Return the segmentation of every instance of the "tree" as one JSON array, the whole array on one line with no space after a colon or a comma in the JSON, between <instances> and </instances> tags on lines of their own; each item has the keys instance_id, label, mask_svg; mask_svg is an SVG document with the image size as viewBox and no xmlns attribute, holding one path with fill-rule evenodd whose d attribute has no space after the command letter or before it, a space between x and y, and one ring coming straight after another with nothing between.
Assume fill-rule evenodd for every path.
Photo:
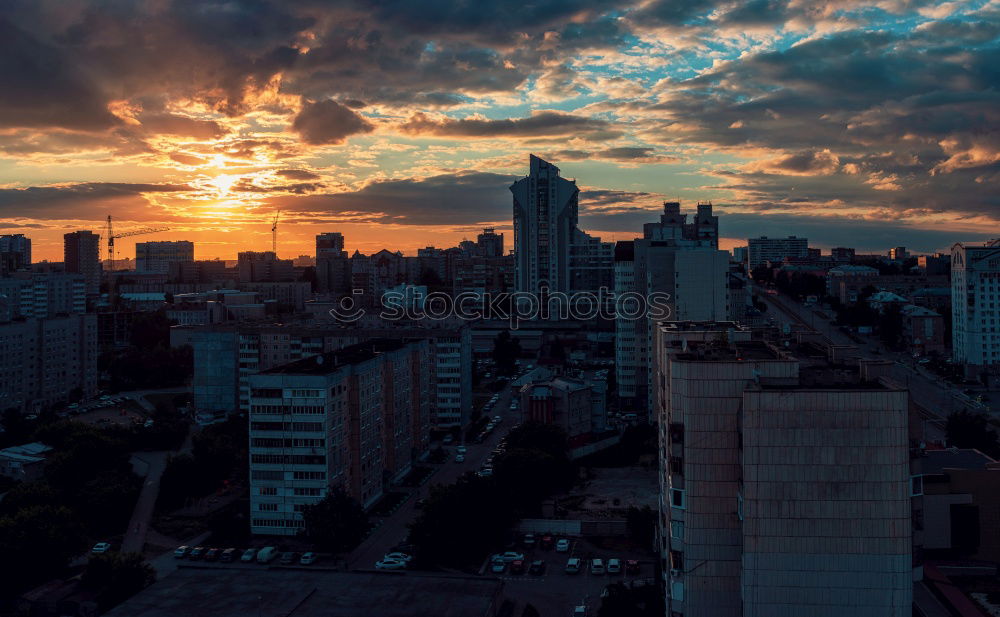
<instances>
[{"instance_id":1,"label":"tree","mask_svg":"<svg viewBox=\"0 0 1000 617\"><path fill-rule=\"evenodd\" d=\"M529 515L537 513L543 499L561 490L565 490L570 487L574 476L573 467L566 456L555 456L539 449L526 449L512 448L495 459L495 472L496 482L502 493L508 496L510 503L514 504L521 515Z\"/></svg>"},{"instance_id":2,"label":"tree","mask_svg":"<svg viewBox=\"0 0 1000 617\"><path fill-rule=\"evenodd\" d=\"M558 426L534 422L527 422L510 431L507 437L509 449L536 449L556 457L566 457L568 453L568 443L566 433Z\"/></svg>"},{"instance_id":3,"label":"tree","mask_svg":"<svg viewBox=\"0 0 1000 617\"><path fill-rule=\"evenodd\" d=\"M9 594L13 595L26 588L50 578L67 566L71 558L85 549L84 531L70 508L51 505L37 505L19 509L11 515L0 517L0 543L8 557L0 561L0 600Z\"/></svg>"},{"instance_id":4,"label":"tree","mask_svg":"<svg viewBox=\"0 0 1000 617\"><path fill-rule=\"evenodd\" d=\"M102 611L108 610L155 582L156 572L143 558L140 553L107 553L91 557L83 573L81 581L84 587L98 592L98 603Z\"/></svg>"},{"instance_id":5,"label":"tree","mask_svg":"<svg viewBox=\"0 0 1000 617\"><path fill-rule=\"evenodd\" d=\"M321 550L336 553L345 552L353 549L363 540L370 526L368 517L360 503L340 488L335 486L319 503L303 508L304 527L302 533L307 539L317 545Z\"/></svg>"},{"instance_id":6,"label":"tree","mask_svg":"<svg viewBox=\"0 0 1000 617\"><path fill-rule=\"evenodd\" d=\"M974 448L994 458L1000 457L1000 443L997 432L990 424L989 419L986 414L965 410L961 410L948 416L946 426L946 438L949 445L961 448Z\"/></svg>"},{"instance_id":7,"label":"tree","mask_svg":"<svg viewBox=\"0 0 1000 617\"><path fill-rule=\"evenodd\" d=\"M498 374L510 375L514 373L516 369L516 361L521 351L520 342L512 337L509 331L504 330L498 334L494 341L493 359L496 365Z\"/></svg>"},{"instance_id":8,"label":"tree","mask_svg":"<svg viewBox=\"0 0 1000 617\"><path fill-rule=\"evenodd\" d=\"M902 341L903 333L903 317L901 308L898 303L890 303L883 307L878 323L880 339L888 348L893 349L898 348Z\"/></svg>"},{"instance_id":9,"label":"tree","mask_svg":"<svg viewBox=\"0 0 1000 617\"><path fill-rule=\"evenodd\" d=\"M627 527L629 536L639 545L647 547L653 547L655 539L656 514L649 506L645 506L638 508L633 506L628 509L626 518L627 520Z\"/></svg>"},{"instance_id":10,"label":"tree","mask_svg":"<svg viewBox=\"0 0 1000 617\"><path fill-rule=\"evenodd\" d=\"M410 540L415 546L415 558L425 565L438 565L471 568L481 563L483 555L503 544L517 519L511 503L498 488L494 478L483 478L468 472L451 485L432 485L426 505L417 518L410 526Z\"/></svg>"}]
</instances>

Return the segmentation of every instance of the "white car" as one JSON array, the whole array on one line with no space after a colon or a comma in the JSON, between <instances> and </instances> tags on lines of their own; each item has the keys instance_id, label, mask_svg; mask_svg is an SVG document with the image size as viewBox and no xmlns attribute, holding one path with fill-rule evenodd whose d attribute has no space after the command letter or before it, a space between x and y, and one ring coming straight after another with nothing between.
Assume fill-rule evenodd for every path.
<instances>
[{"instance_id":1,"label":"white car","mask_svg":"<svg viewBox=\"0 0 1000 617\"><path fill-rule=\"evenodd\" d=\"M607 561L607 574L617 574L621 573L621 563L620 559L616 558L612 558Z\"/></svg>"},{"instance_id":2,"label":"white car","mask_svg":"<svg viewBox=\"0 0 1000 617\"><path fill-rule=\"evenodd\" d=\"M91 554L101 554L109 552L111 549L111 544L106 542L99 542L92 547Z\"/></svg>"},{"instance_id":3,"label":"white car","mask_svg":"<svg viewBox=\"0 0 1000 617\"><path fill-rule=\"evenodd\" d=\"M299 561L300 565L310 565L316 562L317 557L315 553L311 552L305 552L301 557Z\"/></svg>"},{"instance_id":4,"label":"white car","mask_svg":"<svg viewBox=\"0 0 1000 617\"><path fill-rule=\"evenodd\" d=\"M556 546L556 552L568 552L570 547L570 543L568 539L562 538L557 541Z\"/></svg>"},{"instance_id":5,"label":"white car","mask_svg":"<svg viewBox=\"0 0 1000 617\"><path fill-rule=\"evenodd\" d=\"M457 454L455 457L454 462L457 463L461 463L465 462L465 455L463 454Z\"/></svg>"},{"instance_id":6,"label":"white car","mask_svg":"<svg viewBox=\"0 0 1000 617\"><path fill-rule=\"evenodd\" d=\"M240 562L252 562L255 560L257 553L257 549L251 548L247 548L243 553L240 558Z\"/></svg>"},{"instance_id":7,"label":"white car","mask_svg":"<svg viewBox=\"0 0 1000 617\"><path fill-rule=\"evenodd\" d=\"M391 552L384 555L383 560L392 560L401 561L405 563L410 563L413 558L411 555L401 552Z\"/></svg>"},{"instance_id":8,"label":"white car","mask_svg":"<svg viewBox=\"0 0 1000 617\"><path fill-rule=\"evenodd\" d=\"M459 454L465 454L467 451L467 447L463 445L461 445L456 448L456 452Z\"/></svg>"},{"instance_id":9,"label":"white car","mask_svg":"<svg viewBox=\"0 0 1000 617\"><path fill-rule=\"evenodd\" d=\"M602 559L597 558L591 561L591 574L596 575L601 575L605 573L605 567L604 563Z\"/></svg>"},{"instance_id":10,"label":"white car","mask_svg":"<svg viewBox=\"0 0 1000 617\"><path fill-rule=\"evenodd\" d=\"M390 559L383 559L375 563L375 568L379 570L398 570L405 569L407 565L405 561Z\"/></svg>"},{"instance_id":11,"label":"white car","mask_svg":"<svg viewBox=\"0 0 1000 617\"><path fill-rule=\"evenodd\" d=\"M524 555L525 554L513 551L509 551L502 554L503 562L509 563L518 560L524 560Z\"/></svg>"}]
</instances>

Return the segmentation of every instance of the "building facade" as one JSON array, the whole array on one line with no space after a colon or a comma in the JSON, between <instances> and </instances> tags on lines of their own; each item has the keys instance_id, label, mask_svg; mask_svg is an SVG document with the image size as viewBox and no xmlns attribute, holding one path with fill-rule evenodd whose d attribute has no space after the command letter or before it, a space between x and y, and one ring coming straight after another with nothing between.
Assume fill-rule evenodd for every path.
<instances>
[{"instance_id":1,"label":"building facade","mask_svg":"<svg viewBox=\"0 0 1000 617\"><path fill-rule=\"evenodd\" d=\"M785 238L770 238L766 236L748 239L747 252L747 262L749 271L768 262L781 262L788 257L805 258L809 256L807 239L794 236L789 236Z\"/></svg>"},{"instance_id":2,"label":"building facade","mask_svg":"<svg viewBox=\"0 0 1000 617\"><path fill-rule=\"evenodd\" d=\"M391 483L402 478L429 446L427 342L376 339L274 368L251 377L250 440L251 528L256 535L295 535L303 526L302 509L321 500L332 487L340 487L366 507L375 504Z\"/></svg>"},{"instance_id":3,"label":"building facade","mask_svg":"<svg viewBox=\"0 0 1000 617\"><path fill-rule=\"evenodd\" d=\"M139 242L135 244L136 258L136 271L144 273L170 273L172 263L194 262L194 243L189 241L156 241L154 242Z\"/></svg>"},{"instance_id":4,"label":"building facade","mask_svg":"<svg viewBox=\"0 0 1000 617\"><path fill-rule=\"evenodd\" d=\"M798 356L750 338L750 332L730 323L665 323L657 329L657 386L661 455L661 516L659 538L671 617L810 615L909 616L912 609L910 478L907 426L908 393L869 378L866 371Z\"/></svg>"},{"instance_id":5,"label":"building facade","mask_svg":"<svg viewBox=\"0 0 1000 617\"><path fill-rule=\"evenodd\" d=\"M952 343L954 361L966 365L966 374L971 377L977 377L983 373L994 374L1000 370L1000 240L995 240L980 246L957 243L952 248Z\"/></svg>"},{"instance_id":6,"label":"building facade","mask_svg":"<svg viewBox=\"0 0 1000 617\"><path fill-rule=\"evenodd\" d=\"M90 231L78 231L64 234L64 268L67 273L80 274L84 277L86 296L90 298L99 296L102 270L99 256L100 236Z\"/></svg>"}]
</instances>

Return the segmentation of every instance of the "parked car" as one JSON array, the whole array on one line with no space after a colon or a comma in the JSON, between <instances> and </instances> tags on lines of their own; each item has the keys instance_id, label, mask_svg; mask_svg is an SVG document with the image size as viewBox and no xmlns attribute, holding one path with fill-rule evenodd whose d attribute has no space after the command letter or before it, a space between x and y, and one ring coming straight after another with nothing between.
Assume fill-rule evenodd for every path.
<instances>
[{"instance_id":1,"label":"parked car","mask_svg":"<svg viewBox=\"0 0 1000 617\"><path fill-rule=\"evenodd\" d=\"M581 560L578 558L569 558L564 571L568 574L576 574L580 572L581 566Z\"/></svg>"},{"instance_id":2,"label":"parked car","mask_svg":"<svg viewBox=\"0 0 1000 617\"><path fill-rule=\"evenodd\" d=\"M553 547L554 541L553 537L549 535L544 535L540 540L539 544L542 549L547 550L551 549Z\"/></svg>"},{"instance_id":3,"label":"parked car","mask_svg":"<svg viewBox=\"0 0 1000 617\"><path fill-rule=\"evenodd\" d=\"M495 415L492 420L494 425L499 424L502 422L502 417L498 415Z\"/></svg>"},{"instance_id":4,"label":"parked car","mask_svg":"<svg viewBox=\"0 0 1000 617\"><path fill-rule=\"evenodd\" d=\"M257 554L257 549L251 548L247 548L243 553L240 559L241 562L253 562Z\"/></svg>"},{"instance_id":5,"label":"parked car","mask_svg":"<svg viewBox=\"0 0 1000 617\"><path fill-rule=\"evenodd\" d=\"M383 559L375 563L375 568L379 570L400 570L405 569L407 564L404 562L399 560Z\"/></svg>"},{"instance_id":6,"label":"parked car","mask_svg":"<svg viewBox=\"0 0 1000 617\"><path fill-rule=\"evenodd\" d=\"M464 454L457 454L455 457L454 462L457 463L464 463L466 459Z\"/></svg>"},{"instance_id":7,"label":"parked car","mask_svg":"<svg viewBox=\"0 0 1000 617\"><path fill-rule=\"evenodd\" d=\"M237 552L237 548L227 548L221 552L219 558L220 562L228 563L234 561Z\"/></svg>"},{"instance_id":8,"label":"parked car","mask_svg":"<svg viewBox=\"0 0 1000 617\"><path fill-rule=\"evenodd\" d=\"M442 443L446 445L450 445L454 441L454 437L452 435L448 434L443 438Z\"/></svg>"},{"instance_id":9,"label":"parked car","mask_svg":"<svg viewBox=\"0 0 1000 617\"><path fill-rule=\"evenodd\" d=\"M617 574L621 573L621 561L617 558L612 558L607 561L607 574Z\"/></svg>"},{"instance_id":10,"label":"parked car","mask_svg":"<svg viewBox=\"0 0 1000 617\"><path fill-rule=\"evenodd\" d=\"M194 560L198 560L203 558L205 554L206 550L205 548L200 546L196 546L190 551L189 555L189 559Z\"/></svg>"},{"instance_id":11,"label":"parked car","mask_svg":"<svg viewBox=\"0 0 1000 617\"><path fill-rule=\"evenodd\" d=\"M631 575L638 574L640 569L638 560L630 559L625 561L625 573Z\"/></svg>"},{"instance_id":12,"label":"parked car","mask_svg":"<svg viewBox=\"0 0 1000 617\"><path fill-rule=\"evenodd\" d=\"M256 557L258 563L265 564L269 563L275 559L278 555L278 551L276 547L272 546L267 546L259 550Z\"/></svg>"},{"instance_id":13,"label":"parked car","mask_svg":"<svg viewBox=\"0 0 1000 617\"><path fill-rule=\"evenodd\" d=\"M384 559L389 559L402 561L406 563L410 563L414 557L406 553L400 552L391 552L384 555Z\"/></svg>"},{"instance_id":14,"label":"parked car","mask_svg":"<svg viewBox=\"0 0 1000 617\"><path fill-rule=\"evenodd\" d=\"M525 557L523 553L518 552L514 551L508 551L504 553L503 552L502 556L505 562L509 563L518 560L524 560Z\"/></svg>"},{"instance_id":15,"label":"parked car","mask_svg":"<svg viewBox=\"0 0 1000 617\"><path fill-rule=\"evenodd\" d=\"M587 617L588 612L586 605L581 605L575 607L572 614L572 617Z\"/></svg>"},{"instance_id":16,"label":"parked car","mask_svg":"<svg viewBox=\"0 0 1000 617\"><path fill-rule=\"evenodd\" d=\"M477 474L481 477L489 477L493 475L492 469L490 468L482 468Z\"/></svg>"},{"instance_id":17,"label":"parked car","mask_svg":"<svg viewBox=\"0 0 1000 617\"><path fill-rule=\"evenodd\" d=\"M467 453L467 449L465 445L461 445L456 448L456 452L459 454L463 454Z\"/></svg>"},{"instance_id":18,"label":"parked car","mask_svg":"<svg viewBox=\"0 0 1000 617\"><path fill-rule=\"evenodd\" d=\"M525 564L523 560L518 559L511 562L510 566L510 570L511 574L519 575L525 573Z\"/></svg>"},{"instance_id":19,"label":"parked car","mask_svg":"<svg viewBox=\"0 0 1000 617\"><path fill-rule=\"evenodd\" d=\"M297 562L300 556L297 552L284 552L281 556L279 564L284 565L291 565Z\"/></svg>"},{"instance_id":20,"label":"parked car","mask_svg":"<svg viewBox=\"0 0 1000 617\"><path fill-rule=\"evenodd\" d=\"M592 575L601 575L605 573L605 565L603 560L599 558L596 558L591 561L591 566L590 570Z\"/></svg>"},{"instance_id":21,"label":"parked car","mask_svg":"<svg viewBox=\"0 0 1000 617\"><path fill-rule=\"evenodd\" d=\"M186 546L187 545L183 545L174 550L174 558L181 559L185 558L190 550L190 547Z\"/></svg>"},{"instance_id":22,"label":"parked car","mask_svg":"<svg viewBox=\"0 0 1000 617\"><path fill-rule=\"evenodd\" d=\"M503 559L502 555L495 555L491 560L491 572L497 574L502 573L507 569L507 564Z\"/></svg>"},{"instance_id":23,"label":"parked car","mask_svg":"<svg viewBox=\"0 0 1000 617\"><path fill-rule=\"evenodd\" d=\"M540 575L544 574L546 567L545 561L541 560L536 560L531 563L529 567L529 574L534 575Z\"/></svg>"},{"instance_id":24,"label":"parked car","mask_svg":"<svg viewBox=\"0 0 1000 617\"><path fill-rule=\"evenodd\" d=\"M564 553L569 551L570 545L570 541L565 538L560 538L556 543L556 551Z\"/></svg>"},{"instance_id":25,"label":"parked car","mask_svg":"<svg viewBox=\"0 0 1000 617\"><path fill-rule=\"evenodd\" d=\"M534 534L524 534L523 541L523 545L530 547L535 545L536 541Z\"/></svg>"},{"instance_id":26,"label":"parked car","mask_svg":"<svg viewBox=\"0 0 1000 617\"><path fill-rule=\"evenodd\" d=\"M101 554L109 552L111 549L111 544L106 542L98 542L92 547L91 552L93 554Z\"/></svg>"},{"instance_id":27,"label":"parked car","mask_svg":"<svg viewBox=\"0 0 1000 617\"><path fill-rule=\"evenodd\" d=\"M302 565L311 565L317 561L317 555L313 552L304 552L298 562Z\"/></svg>"},{"instance_id":28,"label":"parked car","mask_svg":"<svg viewBox=\"0 0 1000 617\"><path fill-rule=\"evenodd\" d=\"M222 550L213 547L208 549L205 554L204 559L207 561L214 561L218 559Z\"/></svg>"}]
</instances>

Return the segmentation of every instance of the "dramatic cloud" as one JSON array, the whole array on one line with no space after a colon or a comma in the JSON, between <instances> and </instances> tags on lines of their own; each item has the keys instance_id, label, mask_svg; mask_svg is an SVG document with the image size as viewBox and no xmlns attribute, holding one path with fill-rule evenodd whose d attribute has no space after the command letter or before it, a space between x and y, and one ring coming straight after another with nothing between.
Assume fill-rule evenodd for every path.
<instances>
[{"instance_id":1,"label":"dramatic cloud","mask_svg":"<svg viewBox=\"0 0 1000 617\"><path fill-rule=\"evenodd\" d=\"M608 130L608 122L600 119L552 111L538 111L526 118L505 119L469 118L462 119L440 118L433 118L421 113L416 114L399 127L403 132L413 134L425 134L439 136L489 138L509 136L526 136L530 137L577 134Z\"/></svg>"},{"instance_id":2,"label":"dramatic cloud","mask_svg":"<svg viewBox=\"0 0 1000 617\"><path fill-rule=\"evenodd\" d=\"M354 134L371 132L374 126L358 114L347 107L333 100L328 100L315 103L307 103L295 118L291 127L301 135L303 140L311 144L340 144L349 136Z\"/></svg>"}]
</instances>

